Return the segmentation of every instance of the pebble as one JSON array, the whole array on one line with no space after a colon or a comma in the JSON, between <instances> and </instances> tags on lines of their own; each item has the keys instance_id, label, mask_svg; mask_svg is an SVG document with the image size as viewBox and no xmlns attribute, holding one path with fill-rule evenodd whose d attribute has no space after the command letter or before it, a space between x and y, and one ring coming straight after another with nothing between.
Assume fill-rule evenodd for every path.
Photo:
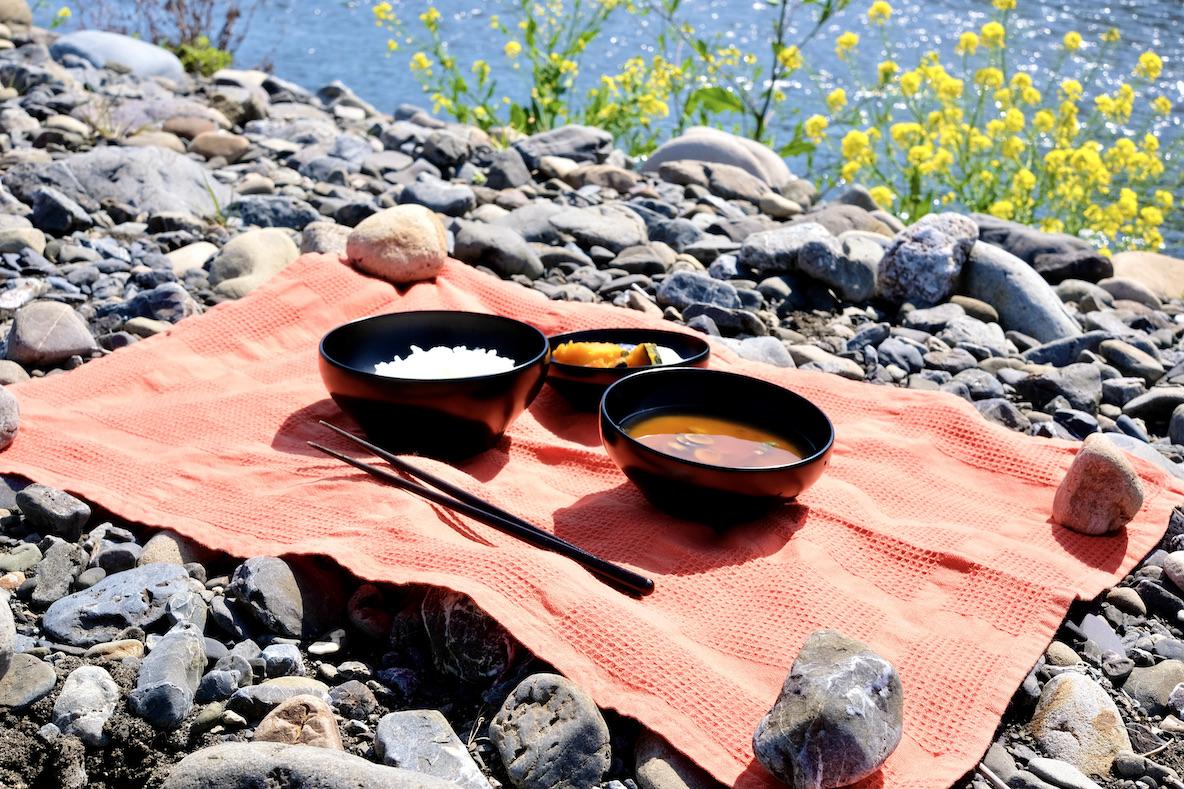
<instances>
[{"instance_id":1,"label":"pebble","mask_svg":"<svg viewBox=\"0 0 1184 789\"><path fill-rule=\"evenodd\" d=\"M206 663L204 645L201 635L196 630L176 629L164 636L141 663L136 687L129 696L129 708L157 728L175 729L189 713Z\"/></svg>"},{"instance_id":2,"label":"pebble","mask_svg":"<svg viewBox=\"0 0 1184 789\"><path fill-rule=\"evenodd\" d=\"M67 539L76 539L90 517L91 513L90 507L84 502L68 493L38 484L31 484L16 494L16 503L30 528L36 530L61 536Z\"/></svg>"},{"instance_id":3,"label":"pebble","mask_svg":"<svg viewBox=\"0 0 1184 789\"><path fill-rule=\"evenodd\" d=\"M448 255L447 241L443 225L431 210L419 205L401 205L381 211L359 223L347 238L346 257L362 271L395 284L403 284L434 277L442 267Z\"/></svg>"},{"instance_id":4,"label":"pebble","mask_svg":"<svg viewBox=\"0 0 1184 789\"><path fill-rule=\"evenodd\" d=\"M53 668L42 660L25 653L17 653L10 658L8 667L4 674L0 676L0 710L5 708L16 711L22 710L50 693L56 685L57 676Z\"/></svg>"},{"instance_id":5,"label":"pebble","mask_svg":"<svg viewBox=\"0 0 1184 789\"><path fill-rule=\"evenodd\" d=\"M17 634L11 608L9 594L5 591L0 591L0 678L4 675L14 654Z\"/></svg>"},{"instance_id":6,"label":"pebble","mask_svg":"<svg viewBox=\"0 0 1184 789\"><path fill-rule=\"evenodd\" d=\"M818 630L810 636L795 659L774 707L759 721L752 741L757 760L781 781L795 786L832 787L847 786L875 773L900 743L903 724L903 690L895 668L863 643L832 630Z\"/></svg>"},{"instance_id":7,"label":"pebble","mask_svg":"<svg viewBox=\"0 0 1184 789\"><path fill-rule=\"evenodd\" d=\"M84 665L72 671L67 677L53 708L53 722L63 734L77 736L89 747L101 748L108 744L108 738L104 731L105 725L113 714L120 699L120 689L107 671L101 667Z\"/></svg>"},{"instance_id":8,"label":"pebble","mask_svg":"<svg viewBox=\"0 0 1184 789\"><path fill-rule=\"evenodd\" d=\"M573 789L595 785L602 780L611 763L609 731L599 711L585 693L565 678L552 674L536 674L525 679L512 691L490 723L490 737L512 782L520 789Z\"/></svg>"},{"instance_id":9,"label":"pebble","mask_svg":"<svg viewBox=\"0 0 1184 789\"><path fill-rule=\"evenodd\" d=\"M436 710L408 710L389 713L380 719L374 737L375 754L384 764L427 774L467 789L489 789L490 784L444 716ZM514 767L507 767L513 774Z\"/></svg>"},{"instance_id":10,"label":"pebble","mask_svg":"<svg viewBox=\"0 0 1184 789\"><path fill-rule=\"evenodd\" d=\"M1105 690L1089 677L1078 673L1061 673L1045 683L1029 725L1031 734L1045 754L1069 763L1088 775L1108 775L1116 753L1131 750L1130 740L1117 707Z\"/></svg>"},{"instance_id":11,"label":"pebble","mask_svg":"<svg viewBox=\"0 0 1184 789\"><path fill-rule=\"evenodd\" d=\"M1124 692L1140 704L1149 715L1161 715L1168 711L1169 698L1175 687L1184 681L1184 661L1176 660L1165 660L1152 666L1141 666L1134 668L1123 687Z\"/></svg>"},{"instance_id":12,"label":"pebble","mask_svg":"<svg viewBox=\"0 0 1184 789\"><path fill-rule=\"evenodd\" d=\"M1052 516L1057 523L1084 534L1098 535L1110 533L1120 529L1137 514L1143 503L1143 488L1140 479L1128 460L1110 441L1099 435L1091 435L1085 441L1057 490L1053 503Z\"/></svg>"},{"instance_id":13,"label":"pebble","mask_svg":"<svg viewBox=\"0 0 1184 789\"><path fill-rule=\"evenodd\" d=\"M310 695L298 695L283 701L264 717L255 728L254 740L295 745L305 745L339 751L343 751L344 747L333 712L327 703L319 697Z\"/></svg>"},{"instance_id":14,"label":"pebble","mask_svg":"<svg viewBox=\"0 0 1184 789\"><path fill-rule=\"evenodd\" d=\"M232 710L253 719L260 718L286 700L300 695L310 695L328 701L328 686L318 680L302 677L281 677L267 680L260 684L241 688L232 695L227 705Z\"/></svg>"}]
</instances>

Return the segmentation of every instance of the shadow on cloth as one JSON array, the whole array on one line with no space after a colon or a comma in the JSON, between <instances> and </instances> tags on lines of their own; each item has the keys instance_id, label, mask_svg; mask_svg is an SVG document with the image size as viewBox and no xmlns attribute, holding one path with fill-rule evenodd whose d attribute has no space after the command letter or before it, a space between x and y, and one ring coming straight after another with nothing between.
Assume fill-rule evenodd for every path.
<instances>
[{"instance_id":1,"label":"shadow on cloth","mask_svg":"<svg viewBox=\"0 0 1184 789\"><path fill-rule=\"evenodd\" d=\"M549 386L545 386L543 390L536 399L531 411L540 425L559 438L589 447L601 447L598 409L584 410L573 408L568 401Z\"/></svg>"},{"instance_id":2,"label":"shadow on cloth","mask_svg":"<svg viewBox=\"0 0 1184 789\"><path fill-rule=\"evenodd\" d=\"M1051 531L1052 536L1068 554L1085 564L1105 572L1114 572L1120 567L1126 554L1129 538L1125 528L1110 536L1097 536L1078 533L1058 524L1050 518L1045 523Z\"/></svg>"},{"instance_id":3,"label":"shadow on cloth","mask_svg":"<svg viewBox=\"0 0 1184 789\"><path fill-rule=\"evenodd\" d=\"M630 482L609 490L585 496L569 507L554 512L554 534L610 561L623 562L662 575L693 575L719 567L737 565L775 554L782 550L809 517L809 507L789 501L759 519L722 528L677 519L660 511L647 501ZM647 522L653 529L641 532L633 528L615 529L613 523Z\"/></svg>"},{"instance_id":4,"label":"shadow on cloth","mask_svg":"<svg viewBox=\"0 0 1184 789\"><path fill-rule=\"evenodd\" d=\"M287 417L273 436L271 447L281 452L309 457L323 458L324 454L308 445L310 440L353 456L365 456L366 450L318 423L321 419L382 446L381 442L370 439L357 423L330 398L325 398L294 412ZM506 466L512 439L504 434L492 448L472 458L451 464L479 482L489 482ZM367 461L386 468L385 462L371 456Z\"/></svg>"}]
</instances>

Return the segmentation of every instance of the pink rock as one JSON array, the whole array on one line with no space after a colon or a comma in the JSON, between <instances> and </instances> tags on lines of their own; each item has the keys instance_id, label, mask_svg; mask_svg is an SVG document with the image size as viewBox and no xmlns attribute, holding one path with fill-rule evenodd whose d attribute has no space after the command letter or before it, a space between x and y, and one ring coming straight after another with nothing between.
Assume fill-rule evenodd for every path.
<instances>
[{"instance_id":1,"label":"pink rock","mask_svg":"<svg viewBox=\"0 0 1184 789\"><path fill-rule=\"evenodd\" d=\"M1142 506L1144 494L1141 482L1133 467L1122 452L1101 434L1093 434L1086 439L1056 493L1053 504L1052 514L1054 521L1070 529L1084 534L1099 535L1117 531L1132 519Z\"/></svg>"}]
</instances>

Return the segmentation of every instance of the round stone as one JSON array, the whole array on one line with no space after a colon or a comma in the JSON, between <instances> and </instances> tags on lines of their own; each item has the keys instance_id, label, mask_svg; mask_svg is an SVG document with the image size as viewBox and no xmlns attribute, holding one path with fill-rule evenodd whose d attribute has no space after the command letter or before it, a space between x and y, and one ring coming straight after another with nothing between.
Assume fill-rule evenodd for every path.
<instances>
[{"instance_id":1,"label":"round stone","mask_svg":"<svg viewBox=\"0 0 1184 789\"><path fill-rule=\"evenodd\" d=\"M1053 502L1052 517L1058 523L1074 531L1091 535L1107 534L1119 530L1136 515L1143 503L1143 486L1133 467L1123 454L1108 440L1100 434L1093 434L1086 439L1057 491Z\"/></svg>"},{"instance_id":2,"label":"round stone","mask_svg":"<svg viewBox=\"0 0 1184 789\"><path fill-rule=\"evenodd\" d=\"M447 258L447 240L444 226L434 212L420 205L407 204L380 211L359 223L349 235L346 244L346 256L361 271L384 279L394 284L406 284L434 277L439 272Z\"/></svg>"}]
</instances>

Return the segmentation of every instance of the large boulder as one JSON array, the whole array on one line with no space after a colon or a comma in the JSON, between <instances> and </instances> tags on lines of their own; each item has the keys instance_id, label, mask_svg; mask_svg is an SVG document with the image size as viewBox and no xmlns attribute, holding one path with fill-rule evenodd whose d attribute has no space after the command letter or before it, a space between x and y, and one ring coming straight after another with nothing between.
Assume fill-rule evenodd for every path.
<instances>
[{"instance_id":1,"label":"large boulder","mask_svg":"<svg viewBox=\"0 0 1184 789\"><path fill-rule=\"evenodd\" d=\"M0 23L10 26L22 26L26 27L32 25L32 16L30 7L26 0L0 0Z\"/></svg>"},{"instance_id":2,"label":"large boulder","mask_svg":"<svg viewBox=\"0 0 1184 789\"><path fill-rule=\"evenodd\" d=\"M1094 248L1086 241L1071 235L1056 233L1047 233L1033 227L984 214L970 215L979 228L979 237L981 241L1002 248L1030 265L1035 264L1039 256L1070 256L1076 253L1087 252L1094 252Z\"/></svg>"},{"instance_id":3,"label":"large boulder","mask_svg":"<svg viewBox=\"0 0 1184 789\"><path fill-rule=\"evenodd\" d=\"M929 307L944 301L953 293L971 248L977 236L977 226L965 217L954 213L928 214L900 233L884 255L877 270L877 291L881 298L895 304L911 303L917 307Z\"/></svg>"},{"instance_id":4,"label":"large boulder","mask_svg":"<svg viewBox=\"0 0 1184 789\"><path fill-rule=\"evenodd\" d=\"M642 172L657 172L662 163L683 160L723 164L737 167L760 179L776 189L780 189L794 180L785 162L770 149L756 141L707 127L692 127L683 134L665 143L653 152L642 167Z\"/></svg>"},{"instance_id":5,"label":"large boulder","mask_svg":"<svg viewBox=\"0 0 1184 789\"><path fill-rule=\"evenodd\" d=\"M1051 286L1031 267L1004 249L980 241L973 245L964 267L961 293L988 303L997 310L1002 326L1006 329L1020 332L1045 343L1058 339L1079 336L1083 330L1069 314Z\"/></svg>"},{"instance_id":6,"label":"large boulder","mask_svg":"<svg viewBox=\"0 0 1184 789\"><path fill-rule=\"evenodd\" d=\"M1113 272L1115 276L1138 282L1150 290L1161 299L1166 300L1184 298L1184 260L1156 253L1141 251L1131 251L1117 254L1112 258Z\"/></svg>"},{"instance_id":7,"label":"large boulder","mask_svg":"<svg viewBox=\"0 0 1184 789\"><path fill-rule=\"evenodd\" d=\"M453 783L417 772L375 764L361 757L336 750L270 742L235 743L231 742L208 747L190 754L173 766L161 789L217 789L221 787L258 787L277 785L318 789L453 789Z\"/></svg>"},{"instance_id":8,"label":"large boulder","mask_svg":"<svg viewBox=\"0 0 1184 789\"><path fill-rule=\"evenodd\" d=\"M220 206L226 206L230 198L230 190L215 179L197 162L166 149L157 147L118 147L106 146L60 159L49 165L26 163L14 166L3 175L3 184L24 202L32 204L36 188L47 186L57 189L89 211L96 210L104 198L125 204L135 210L155 214L166 212L186 212L206 218L214 217Z\"/></svg>"},{"instance_id":9,"label":"large boulder","mask_svg":"<svg viewBox=\"0 0 1184 789\"><path fill-rule=\"evenodd\" d=\"M51 46L50 51L54 58L60 61L68 55L73 55L88 61L98 68L103 68L110 64L117 64L127 67L134 75L145 78L158 76L181 82L185 77L185 71L179 59L173 54L162 48L142 40L110 32L94 30L82 30L59 37Z\"/></svg>"}]
</instances>

